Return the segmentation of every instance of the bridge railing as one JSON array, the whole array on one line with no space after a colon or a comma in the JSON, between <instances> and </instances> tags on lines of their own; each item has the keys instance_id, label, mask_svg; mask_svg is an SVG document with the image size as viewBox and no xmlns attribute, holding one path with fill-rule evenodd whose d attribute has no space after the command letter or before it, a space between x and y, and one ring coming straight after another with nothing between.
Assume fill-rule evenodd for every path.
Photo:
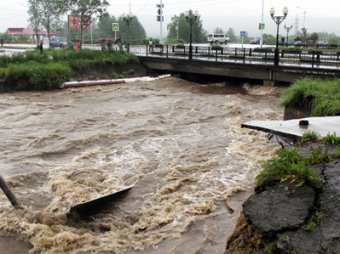
<instances>
[{"instance_id":1,"label":"bridge railing","mask_svg":"<svg viewBox=\"0 0 340 254\"><path fill-rule=\"evenodd\" d=\"M236 48L216 46L193 46L192 51L192 59L198 61L228 62L250 64L259 64L274 65L274 48ZM329 67L340 68L340 51L327 51L317 50L295 49L284 49L279 51L279 64L286 66L300 66L314 68L325 68ZM189 59L189 46L183 45L136 45L130 47L130 52L140 55L152 57L178 58L185 59Z\"/></svg>"}]
</instances>

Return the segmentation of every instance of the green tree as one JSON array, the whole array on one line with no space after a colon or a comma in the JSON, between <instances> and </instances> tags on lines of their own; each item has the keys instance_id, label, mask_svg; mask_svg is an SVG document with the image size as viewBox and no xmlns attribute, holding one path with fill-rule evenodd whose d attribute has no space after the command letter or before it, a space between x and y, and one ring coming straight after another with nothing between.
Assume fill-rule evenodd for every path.
<instances>
[{"instance_id":1,"label":"green tree","mask_svg":"<svg viewBox=\"0 0 340 254\"><path fill-rule=\"evenodd\" d=\"M319 34L315 32L311 34L310 39L314 45L315 44L316 44L319 39Z\"/></svg>"},{"instance_id":2,"label":"green tree","mask_svg":"<svg viewBox=\"0 0 340 254\"><path fill-rule=\"evenodd\" d=\"M224 34L224 30L221 28L218 27L214 29L216 30L213 31L214 34Z\"/></svg>"},{"instance_id":3,"label":"green tree","mask_svg":"<svg viewBox=\"0 0 340 254\"><path fill-rule=\"evenodd\" d=\"M146 38L146 33L144 28L140 22L137 16L133 16L133 17L128 28L127 24L123 21L123 16L122 16L118 18L118 20L120 31L119 30L118 35L123 41L127 41L129 37L130 42L133 41L138 41L145 40Z\"/></svg>"},{"instance_id":4,"label":"green tree","mask_svg":"<svg viewBox=\"0 0 340 254\"><path fill-rule=\"evenodd\" d=\"M276 36L275 36L268 34L263 34L263 40L267 43L265 44L271 45L275 45L276 43Z\"/></svg>"},{"instance_id":5,"label":"green tree","mask_svg":"<svg viewBox=\"0 0 340 254\"><path fill-rule=\"evenodd\" d=\"M232 43L236 43L238 40L238 39L233 28L229 28L226 34L230 39L231 44Z\"/></svg>"},{"instance_id":6,"label":"green tree","mask_svg":"<svg viewBox=\"0 0 340 254\"><path fill-rule=\"evenodd\" d=\"M38 34L39 30L41 27L42 22L42 18L40 14L39 6L35 5L35 0L28 0L28 8L29 22L33 29L36 40L37 46L39 45Z\"/></svg>"},{"instance_id":7,"label":"green tree","mask_svg":"<svg viewBox=\"0 0 340 254\"><path fill-rule=\"evenodd\" d=\"M105 0L67 0L67 7L72 15L77 16L79 20L80 26L80 44L82 45L83 41L83 37L84 31L88 26L90 24L95 20L95 18L103 16L107 11L106 7L107 8L110 4Z\"/></svg>"},{"instance_id":8,"label":"green tree","mask_svg":"<svg viewBox=\"0 0 340 254\"><path fill-rule=\"evenodd\" d=\"M171 18L171 22L169 23L167 27L169 32L168 33L168 39L176 39L177 37L177 30L176 28L178 24L178 38L184 41L189 42L190 32L189 34L190 28L190 26L185 17L184 13L182 13L178 16L176 15ZM192 33L193 42L199 43L207 41L206 40L207 33L203 28L202 21L200 17L199 17L193 22Z\"/></svg>"},{"instance_id":9,"label":"green tree","mask_svg":"<svg viewBox=\"0 0 340 254\"><path fill-rule=\"evenodd\" d=\"M117 21L115 17L114 16L106 15L102 17L101 17L98 22L96 31L99 35L101 37L111 37L115 34L114 33L112 30L112 23Z\"/></svg>"},{"instance_id":10,"label":"green tree","mask_svg":"<svg viewBox=\"0 0 340 254\"><path fill-rule=\"evenodd\" d=\"M66 11L65 0L28 0L30 20L32 21L33 26L37 31L39 27L45 27L47 34L49 40L51 36L51 32L61 23L61 17ZM36 24L36 22L39 23L40 24Z\"/></svg>"}]
</instances>

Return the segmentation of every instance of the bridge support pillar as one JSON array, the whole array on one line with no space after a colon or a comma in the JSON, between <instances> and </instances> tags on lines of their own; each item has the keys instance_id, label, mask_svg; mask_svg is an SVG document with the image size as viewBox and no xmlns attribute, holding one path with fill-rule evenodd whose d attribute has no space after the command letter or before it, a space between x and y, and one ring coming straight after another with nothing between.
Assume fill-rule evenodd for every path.
<instances>
[{"instance_id":1,"label":"bridge support pillar","mask_svg":"<svg viewBox=\"0 0 340 254\"><path fill-rule=\"evenodd\" d=\"M275 85L275 81L271 80L264 80L263 83L264 86L270 86L274 87Z\"/></svg>"}]
</instances>

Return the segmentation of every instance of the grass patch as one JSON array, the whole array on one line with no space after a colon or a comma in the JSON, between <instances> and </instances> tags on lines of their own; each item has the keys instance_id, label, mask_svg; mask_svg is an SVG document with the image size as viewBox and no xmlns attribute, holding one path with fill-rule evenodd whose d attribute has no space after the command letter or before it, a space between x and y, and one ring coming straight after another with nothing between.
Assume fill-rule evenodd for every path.
<instances>
[{"instance_id":1,"label":"grass patch","mask_svg":"<svg viewBox=\"0 0 340 254\"><path fill-rule=\"evenodd\" d=\"M340 115L340 80L331 80L327 81L321 80L301 79L292 86L284 91L281 98L280 103L281 106L287 106L298 107L304 104L311 104L311 116L331 116Z\"/></svg>"},{"instance_id":2,"label":"grass patch","mask_svg":"<svg viewBox=\"0 0 340 254\"><path fill-rule=\"evenodd\" d=\"M316 142L320 140L320 135L317 133L313 131L309 131L305 133L304 134L301 138L298 143L298 145L302 146L308 143L312 142Z\"/></svg>"},{"instance_id":3,"label":"grass patch","mask_svg":"<svg viewBox=\"0 0 340 254\"><path fill-rule=\"evenodd\" d=\"M340 145L340 137L337 137L336 134L328 134L327 136L323 138L323 142L326 144L331 145L336 145L336 146Z\"/></svg>"},{"instance_id":4,"label":"grass patch","mask_svg":"<svg viewBox=\"0 0 340 254\"><path fill-rule=\"evenodd\" d=\"M320 212L316 212L311 218L307 224L303 226L303 229L306 231L311 232L314 228L315 230L316 226L320 225L321 222L323 218L323 214Z\"/></svg>"},{"instance_id":5,"label":"grass patch","mask_svg":"<svg viewBox=\"0 0 340 254\"><path fill-rule=\"evenodd\" d=\"M274 242L271 242L265 245L265 246L264 250L265 254L273 254L278 253L277 245L276 241L272 241Z\"/></svg>"},{"instance_id":6,"label":"grass patch","mask_svg":"<svg viewBox=\"0 0 340 254\"><path fill-rule=\"evenodd\" d=\"M279 151L277 156L270 161L266 161L263 165L263 169L256 178L258 187L272 184L278 182L283 182L287 181L296 184L297 186L301 186L307 184L316 188L322 188L323 184L323 180L318 176L315 169L310 166L325 161L325 155L322 155L322 151L315 151L311 150L307 156L303 156L299 150L295 148L291 149L287 148Z\"/></svg>"}]
</instances>

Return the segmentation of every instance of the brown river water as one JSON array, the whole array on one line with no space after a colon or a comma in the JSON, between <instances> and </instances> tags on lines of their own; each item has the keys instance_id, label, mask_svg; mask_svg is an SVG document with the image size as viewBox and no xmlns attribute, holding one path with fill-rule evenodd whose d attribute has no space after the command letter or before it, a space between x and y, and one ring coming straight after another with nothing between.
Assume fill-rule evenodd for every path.
<instances>
[{"instance_id":1,"label":"brown river water","mask_svg":"<svg viewBox=\"0 0 340 254\"><path fill-rule=\"evenodd\" d=\"M40 253L223 253L227 237L232 233L243 202L250 194L262 160L270 158L278 146L268 140L265 134L240 127L241 123L251 120L282 119L283 111L277 106L279 88L256 86L236 87L219 84L201 85L171 77L151 82L141 81L133 83L97 87L70 89L52 92L19 92L0 94L0 171L23 206L17 210L13 210L4 195L0 192L0 253ZM136 185L124 198L107 207L87 220L65 221L65 214L72 205L119 190L129 185ZM16 242L15 237L28 243Z\"/></svg>"}]
</instances>

